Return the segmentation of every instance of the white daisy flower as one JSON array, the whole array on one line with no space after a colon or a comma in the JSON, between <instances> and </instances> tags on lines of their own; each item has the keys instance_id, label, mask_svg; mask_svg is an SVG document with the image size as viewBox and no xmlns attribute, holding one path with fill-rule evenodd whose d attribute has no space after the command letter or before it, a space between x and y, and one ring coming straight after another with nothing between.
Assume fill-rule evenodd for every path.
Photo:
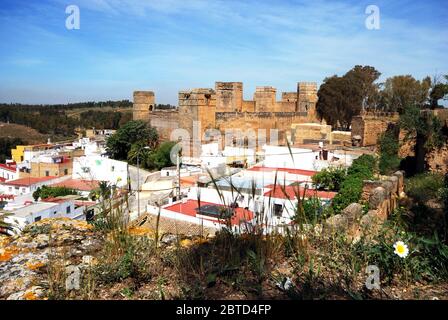
<instances>
[{"instance_id":1,"label":"white daisy flower","mask_svg":"<svg viewBox=\"0 0 448 320\"><path fill-rule=\"evenodd\" d=\"M409 254L409 250L407 245L403 242L401 241L397 241L394 245L394 253L398 255L399 257L404 258Z\"/></svg>"}]
</instances>

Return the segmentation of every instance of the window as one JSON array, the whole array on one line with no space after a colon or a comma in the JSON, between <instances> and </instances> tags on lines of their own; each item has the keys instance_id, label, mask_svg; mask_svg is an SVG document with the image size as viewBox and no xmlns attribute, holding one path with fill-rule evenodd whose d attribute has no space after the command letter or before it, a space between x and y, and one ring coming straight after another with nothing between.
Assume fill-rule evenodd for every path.
<instances>
[{"instance_id":1,"label":"window","mask_svg":"<svg viewBox=\"0 0 448 320\"><path fill-rule=\"evenodd\" d=\"M38 216L34 218L34 222L36 222L41 220L41 216Z\"/></svg>"},{"instance_id":2,"label":"window","mask_svg":"<svg viewBox=\"0 0 448 320\"><path fill-rule=\"evenodd\" d=\"M283 209L283 205L281 204L274 204L274 216L281 217L282 215Z\"/></svg>"},{"instance_id":3,"label":"window","mask_svg":"<svg viewBox=\"0 0 448 320\"><path fill-rule=\"evenodd\" d=\"M66 209L66 213L68 214L71 213L71 208L69 205Z\"/></svg>"},{"instance_id":4,"label":"window","mask_svg":"<svg viewBox=\"0 0 448 320\"><path fill-rule=\"evenodd\" d=\"M68 175L68 169L64 169L64 175Z\"/></svg>"},{"instance_id":5,"label":"window","mask_svg":"<svg viewBox=\"0 0 448 320\"><path fill-rule=\"evenodd\" d=\"M50 174L48 170L45 171L45 175L47 178Z\"/></svg>"},{"instance_id":6,"label":"window","mask_svg":"<svg viewBox=\"0 0 448 320\"><path fill-rule=\"evenodd\" d=\"M26 193L26 188L22 188L22 193Z\"/></svg>"},{"instance_id":7,"label":"window","mask_svg":"<svg viewBox=\"0 0 448 320\"><path fill-rule=\"evenodd\" d=\"M56 215L57 213L57 211L54 211L53 214Z\"/></svg>"}]
</instances>

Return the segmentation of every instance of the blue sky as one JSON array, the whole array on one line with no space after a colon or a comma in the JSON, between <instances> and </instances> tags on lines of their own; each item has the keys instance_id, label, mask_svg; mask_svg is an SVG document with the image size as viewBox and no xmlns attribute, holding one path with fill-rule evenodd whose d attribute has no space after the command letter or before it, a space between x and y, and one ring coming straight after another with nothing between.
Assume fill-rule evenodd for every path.
<instances>
[{"instance_id":1,"label":"blue sky","mask_svg":"<svg viewBox=\"0 0 448 320\"><path fill-rule=\"evenodd\" d=\"M214 87L214 81L244 81L244 98L251 99L256 86L269 85L276 87L278 91L295 91L297 81L315 81L320 84L325 77L335 74L341 75L357 64L375 66L382 74L382 80L392 75L409 74L420 79L427 75L448 74L448 5L445 0L435 1L347 1L295 1L131 0L0 0L0 102L41 103L61 103L81 101L131 99L133 90L153 90L156 94L156 102L177 104L177 91L197 87ZM380 30L369 30L365 27L366 7L372 3L380 8ZM67 30L65 7L72 4L80 8L80 30Z\"/></svg>"}]
</instances>

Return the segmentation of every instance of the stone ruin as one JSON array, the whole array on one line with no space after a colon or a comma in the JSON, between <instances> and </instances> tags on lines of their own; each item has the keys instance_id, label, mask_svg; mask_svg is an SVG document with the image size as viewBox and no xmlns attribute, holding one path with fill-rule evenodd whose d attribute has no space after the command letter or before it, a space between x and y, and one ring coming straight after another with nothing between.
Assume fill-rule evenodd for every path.
<instances>
[{"instance_id":1,"label":"stone ruin","mask_svg":"<svg viewBox=\"0 0 448 320\"><path fill-rule=\"evenodd\" d=\"M324 231L345 233L349 242L357 242L363 235L367 238L371 237L377 234L381 228L382 224L387 220L390 215L398 206L398 200L402 195L404 191L404 175L402 171L397 171L391 176L384 177L380 180L371 181L366 179L363 183L361 202L367 203L369 209L367 213L363 215L363 206L359 203L353 203L347 206L342 212L327 219L324 224Z\"/></svg>"}]
</instances>

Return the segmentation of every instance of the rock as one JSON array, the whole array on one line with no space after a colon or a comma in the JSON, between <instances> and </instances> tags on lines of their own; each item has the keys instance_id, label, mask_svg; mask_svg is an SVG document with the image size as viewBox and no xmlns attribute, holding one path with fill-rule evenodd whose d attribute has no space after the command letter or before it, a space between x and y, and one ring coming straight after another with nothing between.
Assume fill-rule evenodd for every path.
<instances>
[{"instance_id":1,"label":"rock","mask_svg":"<svg viewBox=\"0 0 448 320\"><path fill-rule=\"evenodd\" d=\"M364 215L361 219L360 224L363 235L365 236L367 240L371 240L374 237L378 235L381 230L383 224L387 218L380 210L369 210L367 214Z\"/></svg>"},{"instance_id":2,"label":"rock","mask_svg":"<svg viewBox=\"0 0 448 320\"><path fill-rule=\"evenodd\" d=\"M389 178L388 176L388 181L390 181L392 185L392 191L393 193L398 194L398 177L396 176L390 176Z\"/></svg>"},{"instance_id":3,"label":"rock","mask_svg":"<svg viewBox=\"0 0 448 320\"><path fill-rule=\"evenodd\" d=\"M91 231L92 227L85 222L62 218L55 218L51 219L44 219L38 222L28 225L20 235L0 239L0 299L10 299L15 300L19 299L32 300L45 298L48 285L36 286L37 283L43 284L48 282L48 274L45 269L50 263L54 267L75 264L79 264L79 260L83 259L83 265L90 265L95 263L95 259L91 254L101 249L103 241L103 234L97 234Z\"/></svg>"},{"instance_id":4,"label":"rock","mask_svg":"<svg viewBox=\"0 0 448 320\"><path fill-rule=\"evenodd\" d=\"M346 207L346 208L342 210L341 214L345 216L348 220L348 223L351 224L356 223L361 217L363 213L363 208L361 204L357 203L351 203L351 204Z\"/></svg>"},{"instance_id":5,"label":"rock","mask_svg":"<svg viewBox=\"0 0 448 320\"><path fill-rule=\"evenodd\" d=\"M349 222L347 216L341 214L337 214L327 219L326 220L324 224L324 230L327 230L333 232L337 231L338 232L345 232L348 228L348 226Z\"/></svg>"},{"instance_id":6,"label":"rock","mask_svg":"<svg viewBox=\"0 0 448 320\"><path fill-rule=\"evenodd\" d=\"M400 194L403 190L404 182L404 175L402 171L397 171L392 175L396 177L397 177L398 181L397 180L398 186L398 191Z\"/></svg>"},{"instance_id":7,"label":"rock","mask_svg":"<svg viewBox=\"0 0 448 320\"><path fill-rule=\"evenodd\" d=\"M369 205L370 209L377 209L383 203L386 198L386 190L382 187L378 187L374 189L369 199Z\"/></svg>"},{"instance_id":8,"label":"rock","mask_svg":"<svg viewBox=\"0 0 448 320\"><path fill-rule=\"evenodd\" d=\"M386 181L383 181L381 186L385 189L386 193L386 197L389 198L390 198L393 191L393 186L392 182L388 181L389 180L384 180Z\"/></svg>"},{"instance_id":9,"label":"rock","mask_svg":"<svg viewBox=\"0 0 448 320\"><path fill-rule=\"evenodd\" d=\"M82 264L88 266L92 266L96 264L97 263L97 259L94 257L90 255L86 255L82 257Z\"/></svg>"},{"instance_id":10,"label":"rock","mask_svg":"<svg viewBox=\"0 0 448 320\"><path fill-rule=\"evenodd\" d=\"M165 244L167 245L174 244L177 240L177 236L173 234L164 234L161 239L160 241Z\"/></svg>"},{"instance_id":11,"label":"rock","mask_svg":"<svg viewBox=\"0 0 448 320\"><path fill-rule=\"evenodd\" d=\"M8 300L24 300L25 291L20 291L15 293L14 293L8 296L7 299Z\"/></svg>"}]
</instances>

